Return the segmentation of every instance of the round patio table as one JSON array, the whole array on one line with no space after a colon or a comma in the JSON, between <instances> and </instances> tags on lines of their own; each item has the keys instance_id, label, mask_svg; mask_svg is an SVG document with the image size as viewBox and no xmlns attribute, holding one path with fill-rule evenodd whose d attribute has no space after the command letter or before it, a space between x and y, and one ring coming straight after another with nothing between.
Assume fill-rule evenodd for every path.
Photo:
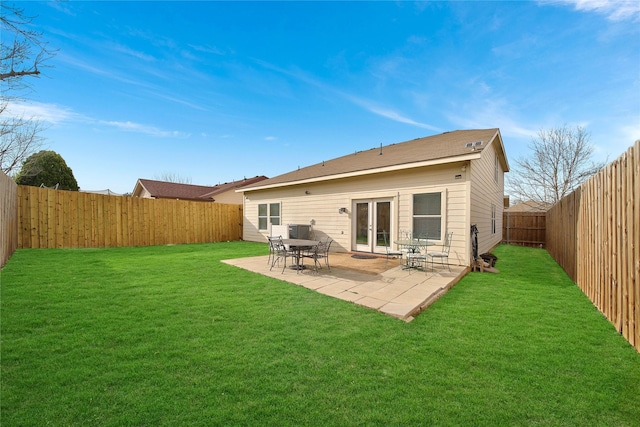
<instances>
[{"instance_id":1,"label":"round patio table","mask_svg":"<svg viewBox=\"0 0 640 427\"><path fill-rule=\"evenodd\" d=\"M305 266L300 263L301 253L302 249L308 249L319 244L320 241L305 239L282 239L283 243L296 251L296 264L289 267L289 268L297 270L303 270Z\"/></svg>"},{"instance_id":2,"label":"round patio table","mask_svg":"<svg viewBox=\"0 0 640 427\"><path fill-rule=\"evenodd\" d=\"M435 246L437 244L433 241L428 239L400 239L393 242L397 245L404 247L411 253L415 253L421 247ZM418 264L409 262L411 257L407 256L405 259L404 269L413 268L417 268L420 266Z\"/></svg>"}]
</instances>

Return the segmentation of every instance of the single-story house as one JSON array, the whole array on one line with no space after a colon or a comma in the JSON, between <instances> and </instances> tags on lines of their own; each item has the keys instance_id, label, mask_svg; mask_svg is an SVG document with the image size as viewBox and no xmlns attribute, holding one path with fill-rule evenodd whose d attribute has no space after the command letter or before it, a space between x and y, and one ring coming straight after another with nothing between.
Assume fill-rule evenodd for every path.
<instances>
[{"instance_id":1,"label":"single-story house","mask_svg":"<svg viewBox=\"0 0 640 427\"><path fill-rule=\"evenodd\" d=\"M495 129L459 130L375 148L328 160L243 187L244 201L243 239L265 243L272 224L310 224L315 239L327 236L333 239L332 251L358 251L383 254L387 251L381 236L386 232L393 250L402 231L410 231L415 236L425 236L439 243L443 242L447 232L453 233L449 263L470 266L472 249L471 226L477 225L478 253L488 252L501 241L504 192L504 174L509 168L500 131Z\"/></svg>"},{"instance_id":2,"label":"single-story house","mask_svg":"<svg viewBox=\"0 0 640 427\"><path fill-rule=\"evenodd\" d=\"M214 186L204 186L144 179L138 179L134 188L132 195L134 197L162 199L174 199L213 202L229 204L243 204L243 195L235 191L247 185L253 184L267 179L267 176L257 176L255 177L221 184Z\"/></svg>"}]
</instances>

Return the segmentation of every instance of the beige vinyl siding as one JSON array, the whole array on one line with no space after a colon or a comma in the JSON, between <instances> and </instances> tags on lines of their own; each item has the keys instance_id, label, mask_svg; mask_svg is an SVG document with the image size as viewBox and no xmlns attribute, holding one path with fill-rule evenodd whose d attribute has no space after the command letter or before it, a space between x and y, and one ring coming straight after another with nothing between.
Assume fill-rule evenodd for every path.
<instances>
[{"instance_id":1,"label":"beige vinyl siding","mask_svg":"<svg viewBox=\"0 0 640 427\"><path fill-rule=\"evenodd\" d=\"M479 254L489 251L502 240L502 220L504 189L504 167L499 161L498 181L495 180L494 168L498 141L494 140L484 149L480 159L471 161L471 189L470 193L471 219L470 224L477 224L478 230L478 248ZM496 233L492 235L492 206L495 206L496 218Z\"/></svg>"},{"instance_id":2,"label":"beige vinyl siding","mask_svg":"<svg viewBox=\"0 0 640 427\"><path fill-rule=\"evenodd\" d=\"M243 204L243 197L242 193L237 193L234 188L231 190L217 194L214 197L215 202L225 204Z\"/></svg>"},{"instance_id":3,"label":"beige vinyl siding","mask_svg":"<svg viewBox=\"0 0 640 427\"><path fill-rule=\"evenodd\" d=\"M468 264L467 228L469 218L467 173L461 171L462 162L451 164L411 169L309 184L297 185L266 190L246 191L244 206L245 217L244 224L244 240L265 242L268 232L258 230L258 204L277 202L281 203L282 224L311 224L316 237L330 236L335 242L331 250L342 251L352 251L351 233L353 205L355 201L385 198L392 200L392 237L396 239L398 230L412 229L412 206L413 194L422 193L441 192L445 194L445 202L442 213L445 220L442 232L453 231L454 235L450 261L464 265ZM339 208L347 208L348 214L338 214ZM454 177L461 174L459 180Z\"/></svg>"}]
</instances>

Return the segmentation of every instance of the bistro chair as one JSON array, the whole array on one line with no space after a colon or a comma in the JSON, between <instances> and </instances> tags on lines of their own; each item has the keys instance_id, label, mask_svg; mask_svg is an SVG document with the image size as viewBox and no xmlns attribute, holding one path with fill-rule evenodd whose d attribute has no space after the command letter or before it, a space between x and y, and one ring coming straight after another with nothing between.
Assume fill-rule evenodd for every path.
<instances>
[{"instance_id":1,"label":"bistro chair","mask_svg":"<svg viewBox=\"0 0 640 427\"><path fill-rule=\"evenodd\" d=\"M279 264L280 260L284 260L284 265L282 271L284 273L286 266L287 258L295 258L296 254L288 249L283 242L281 237L276 238L272 238L274 250L273 258L271 264L270 271L272 270L275 264Z\"/></svg>"},{"instance_id":2,"label":"bistro chair","mask_svg":"<svg viewBox=\"0 0 640 427\"><path fill-rule=\"evenodd\" d=\"M275 255L276 249L276 245L277 241L282 239L282 236L267 236L268 241L269 245L269 256L267 262L269 264L271 264Z\"/></svg>"},{"instance_id":3,"label":"bistro chair","mask_svg":"<svg viewBox=\"0 0 640 427\"><path fill-rule=\"evenodd\" d=\"M399 233L399 238L400 240L409 241L413 239L413 234L411 230L400 230ZM400 249L405 257L407 253L412 252L410 248L406 246L402 246Z\"/></svg>"},{"instance_id":4,"label":"bistro chair","mask_svg":"<svg viewBox=\"0 0 640 427\"><path fill-rule=\"evenodd\" d=\"M398 257L402 259L404 252L400 250L391 250L390 242L389 241L387 236L387 232L388 231L384 230L382 231L384 244L386 251L386 256L387 262L390 257Z\"/></svg>"},{"instance_id":5,"label":"bistro chair","mask_svg":"<svg viewBox=\"0 0 640 427\"><path fill-rule=\"evenodd\" d=\"M433 270L433 266L434 258L439 258L442 265L444 268L444 260L447 259L447 267L451 272L448 260L451 244L452 240L453 232L448 232L450 233L445 234L445 239L443 243L441 251L431 252L426 255L431 259L432 268Z\"/></svg>"},{"instance_id":6,"label":"bistro chair","mask_svg":"<svg viewBox=\"0 0 640 427\"><path fill-rule=\"evenodd\" d=\"M324 250L320 253L319 254L319 259L323 259L325 260L325 264L328 270L330 271L329 258L330 248L333 241L331 238L327 237L320 242L322 242L324 246Z\"/></svg>"},{"instance_id":7,"label":"bistro chair","mask_svg":"<svg viewBox=\"0 0 640 427\"><path fill-rule=\"evenodd\" d=\"M330 272L329 257L329 251L331 244L333 240L329 238L325 238L316 245L309 249L304 253L302 254L302 258L308 258L313 259L314 263L314 270L317 274L319 266L321 268L323 258L325 264Z\"/></svg>"}]
</instances>

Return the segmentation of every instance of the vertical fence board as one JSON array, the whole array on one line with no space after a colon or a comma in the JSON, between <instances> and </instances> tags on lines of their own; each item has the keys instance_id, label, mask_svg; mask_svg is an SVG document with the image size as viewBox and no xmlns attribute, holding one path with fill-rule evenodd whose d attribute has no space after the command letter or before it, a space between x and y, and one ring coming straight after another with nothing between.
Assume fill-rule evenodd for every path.
<instances>
[{"instance_id":1,"label":"vertical fence board","mask_svg":"<svg viewBox=\"0 0 640 427\"><path fill-rule=\"evenodd\" d=\"M621 157L620 166L618 169L618 210L620 218L620 236L619 247L620 261L617 265L619 286L618 311L618 320L619 330L624 336L628 335L628 288L624 285L627 281L627 261L626 257L628 245L628 228L626 212L627 182L626 177L622 172L627 169L627 155L625 154Z\"/></svg>"},{"instance_id":2,"label":"vertical fence board","mask_svg":"<svg viewBox=\"0 0 640 427\"><path fill-rule=\"evenodd\" d=\"M606 279L607 287L605 307L605 315L613 322L611 314L612 306L612 302L614 294L612 268L611 270L612 261L615 256L614 203L612 191L615 188L612 177L611 170L606 173L607 184L605 196L605 200L607 208L606 216L608 247L605 252L606 262Z\"/></svg>"},{"instance_id":3,"label":"vertical fence board","mask_svg":"<svg viewBox=\"0 0 640 427\"><path fill-rule=\"evenodd\" d=\"M596 289L596 300L595 300L597 307L602 307L604 304L603 291L604 287L602 285L606 282L603 258L598 259L594 256L591 260L596 266L597 275L595 277L595 281L591 278L585 278L586 281L591 283ZM597 234L596 239L594 242L593 251L604 250L605 248L607 236L606 235L604 219L605 211L605 205L603 202L596 204L597 211L594 220L597 224ZM597 186L594 190L593 198L590 200L603 200L603 193L605 186L604 176L602 174L598 174L596 178Z\"/></svg>"},{"instance_id":4,"label":"vertical fence board","mask_svg":"<svg viewBox=\"0 0 640 427\"><path fill-rule=\"evenodd\" d=\"M615 277L616 292L615 311L614 317L617 330L622 333L623 328L622 324L624 323L622 317L623 312L622 308L623 300L623 289L624 283L622 273L624 269L623 265L626 260L624 240L624 212L622 208L623 203L622 198L622 189L623 185L621 177L621 170L623 165L620 160L615 171L616 175L616 193L615 197L616 209L616 237L616 257L615 264L613 265Z\"/></svg>"},{"instance_id":5,"label":"vertical fence board","mask_svg":"<svg viewBox=\"0 0 640 427\"><path fill-rule=\"evenodd\" d=\"M633 281L636 285L632 290L634 297L634 303L630 310L630 315L633 321L633 326L635 341L635 345L636 349L640 349L640 284L640 255L640 241L637 240L640 235L640 221L637 220L640 218L640 145L637 141L632 151L633 155L633 163L630 168L632 169L633 193L633 213L631 217L633 223L633 236L634 240L631 244L633 249L632 261L634 265L633 270Z\"/></svg>"},{"instance_id":6,"label":"vertical fence board","mask_svg":"<svg viewBox=\"0 0 640 427\"><path fill-rule=\"evenodd\" d=\"M19 194L17 185L15 185L18 211L18 245L15 247L25 247L28 245L28 241L26 239L26 235L29 228L28 218L20 217L20 213L27 212L27 208L23 204L28 203L27 196L21 198Z\"/></svg>"},{"instance_id":7,"label":"vertical fence board","mask_svg":"<svg viewBox=\"0 0 640 427\"><path fill-rule=\"evenodd\" d=\"M2 172L0 172L0 264L0 268L2 268L18 247L21 235L18 220L19 204L20 202L17 196L17 186L12 179Z\"/></svg>"}]
</instances>

